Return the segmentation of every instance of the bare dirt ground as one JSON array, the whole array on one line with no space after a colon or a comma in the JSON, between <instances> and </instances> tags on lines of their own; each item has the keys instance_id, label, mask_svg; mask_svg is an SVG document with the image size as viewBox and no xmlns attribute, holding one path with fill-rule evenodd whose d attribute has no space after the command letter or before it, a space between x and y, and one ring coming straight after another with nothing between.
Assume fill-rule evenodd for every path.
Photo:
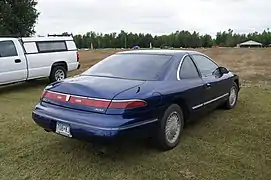
<instances>
[{"instance_id":1,"label":"bare dirt ground","mask_svg":"<svg viewBox=\"0 0 271 180\"><path fill-rule=\"evenodd\" d=\"M249 86L254 85L252 86L261 85L271 85L271 65L270 67L271 59L271 48L261 48L263 49L255 48L213 48L209 49L194 49L203 53L209 56L216 61L219 65L224 66L228 68L239 75L244 85ZM80 51L80 61L82 65L82 69L79 71L83 71L95 64L104 58L120 50L94 50L92 51Z\"/></svg>"}]
</instances>

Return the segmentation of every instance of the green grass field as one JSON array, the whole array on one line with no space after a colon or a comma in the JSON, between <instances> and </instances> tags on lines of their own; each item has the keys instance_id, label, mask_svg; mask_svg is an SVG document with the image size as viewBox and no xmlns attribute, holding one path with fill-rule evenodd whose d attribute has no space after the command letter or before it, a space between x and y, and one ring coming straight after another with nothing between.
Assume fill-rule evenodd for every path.
<instances>
[{"instance_id":1,"label":"green grass field","mask_svg":"<svg viewBox=\"0 0 271 180\"><path fill-rule=\"evenodd\" d=\"M173 150L166 152L160 152L150 147L144 142L136 142L117 147L117 151L112 151L105 155L101 155L94 150L91 143L70 139L51 133L47 133L32 121L31 112L37 102L44 88L48 82L42 80L12 85L0 88L0 180L35 179L113 179L120 180L129 179L133 180L140 179L227 179L250 179L265 180L270 179L271 175L271 92L269 88L263 87L247 87L241 89L238 105L234 110L226 111L219 109L195 122L189 123L181 137L181 144Z\"/></svg>"},{"instance_id":2,"label":"green grass field","mask_svg":"<svg viewBox=\"0 0 271 180\"><path fill-rule=\"evenodd\" d=\"M116 152L105 155L101 155L94 151L91 144L67 138L46 132L34 124L31 118L31 111L36 103L46 83L44 80L2 88L0 98L0 131L1 135L0 146L1 167L0 169L1 179L124 179L177 179L182 178L189 179L270 179L271 173L271 136L270 132L271 126L271 93L269 89L259 88L242 88L240 95L239 103L235 110L227 111L219 110L195 122L188 124L181 138L181 144L174 150L162 153L139 142L133 143L128 146L120 146Z\"/></svg>"}]
</instances>

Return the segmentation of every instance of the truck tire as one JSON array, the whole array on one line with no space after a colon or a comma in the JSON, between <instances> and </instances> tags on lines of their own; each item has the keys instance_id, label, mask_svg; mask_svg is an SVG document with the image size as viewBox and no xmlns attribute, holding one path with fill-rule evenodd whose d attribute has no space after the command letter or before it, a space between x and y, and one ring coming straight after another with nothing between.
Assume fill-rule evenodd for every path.
<instances>
[{"instance_id":1,"label":"truck tire","mask_svg":"<svg viewBox=\"0 0 271 180\"><path fill-rule=\"evenodd\" d=\"M62 66L54 66L54 68L53 66L50 74L49 79L51 83L57 81L61 81L67 77L67 72L66 68L65 68Z\"/></svg>"}]
</instances>

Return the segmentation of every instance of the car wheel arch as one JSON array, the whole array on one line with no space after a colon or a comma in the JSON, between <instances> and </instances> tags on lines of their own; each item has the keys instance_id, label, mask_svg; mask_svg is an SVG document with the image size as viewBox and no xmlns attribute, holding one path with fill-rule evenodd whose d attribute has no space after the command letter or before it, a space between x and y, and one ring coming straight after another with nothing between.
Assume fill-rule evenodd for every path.
<instances>
[{"instance_id":1,"label":"car wheel arch","mask_svg":"<svg viewBox=\"0 0 271 180\"><path fill-rule=\"evenodd\" d=\"M239 84L240 86L239 81L239 79L235 79L234 82L235 83L236 83L238 90L239 92L240 89Z\"/></svg>"},{"instance_id":2,"label":"car wheel arch","mask_svg":"<svg viewBox=\"0 0 271 180\"><path fill-rule=\"evenodd\" d=\"M182 110L183 112L185 122L186 121L189 119L190 113L189 109L186 102L183 98L177 98L179 99L174 99L170 105L169 106L173 104L177 104Z\"/></svg>"}]
</instances>

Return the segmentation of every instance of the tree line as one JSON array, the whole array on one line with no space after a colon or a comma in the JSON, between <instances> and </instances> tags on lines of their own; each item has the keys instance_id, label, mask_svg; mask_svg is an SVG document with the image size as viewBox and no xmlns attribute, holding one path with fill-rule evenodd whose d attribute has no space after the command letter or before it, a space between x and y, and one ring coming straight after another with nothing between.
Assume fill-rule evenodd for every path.
<instances>
[{"instance_id":1,"label":"tree line","mask_svg":"<svg viewBox=\"0 0 271 180\"><path fill-rule=\"evenodd\" d=\"M230 47L234 47L238 44L248 40L252 40L260 42L264 45L268 45L271 44L271 32L267 29L260 33L256 32L247 34L242 34L234 33L232 29L227 30L229 31L217 32L215 38L208 34L201 35L200 33L195 31L191 33L191 32L183 30L173 33L166 35L157 35L138 33L126 32L122 30L120 33L111 33L107 34L97 33L92 31L82 35L80 34L74 36L74 39L78 48L130 48L134 46L138 46L142 48L149 48L151 43L152 47L160 47L187 48L208 47L217 46Z\"/></svg>"}]
</instances>

